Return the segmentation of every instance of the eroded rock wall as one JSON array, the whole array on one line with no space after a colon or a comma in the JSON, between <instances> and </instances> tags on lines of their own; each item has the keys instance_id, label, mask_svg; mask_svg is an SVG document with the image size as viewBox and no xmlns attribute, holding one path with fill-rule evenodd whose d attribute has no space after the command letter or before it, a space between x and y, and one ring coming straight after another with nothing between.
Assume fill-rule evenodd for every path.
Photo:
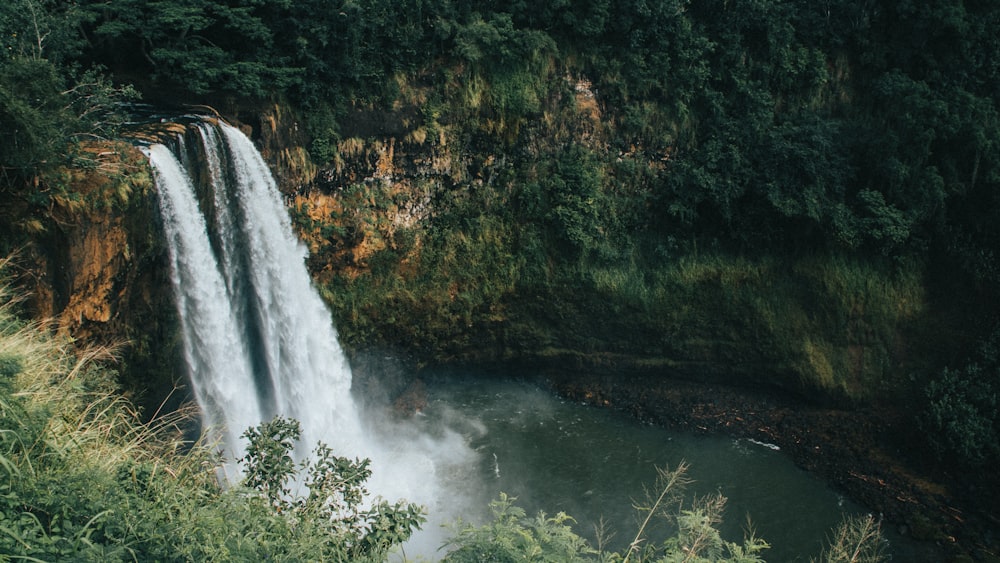
<instances>
[{"instance_id":1,"label":"eroded rock wall","mask_svg":"<svg viewBox=\"0 0 1000 563\"><path fill-rule=\"evenodd\" d=\"M45 217L27 237L14 261L20 266L20 284L28 293L27 309L34 317L51 322L56 332L83 347L104 346L114 350L125 387L136 393L139 402L154 408L179 381L173 306L164 248L160 242L159 220L146 156L129 143L98 143L86 148L94 157L96 166L65 171L72 191L52 197Z\"/></svg>"},{"instance_id":2,"label":"eroded rock wall","mask_svg":"<svg viewBox=\"0 0 1000 563\"><path fill-rule=\"evenodd\" d=\"M310 158L305 123L294 111L278 104L230 118L254 139L272 167L309 255L309 267L331 306L346 346L356 352L386 347L420 362L512 362L534 367L611 373L642 372L661 376L775 387L817 397L868 397L888 389L914 355L907 347L906 324L920 313L921 302L893 302L903 290L869 270L855 269L866 285L884 284L885 303L872 303L854 289L830 285L822 261L791 263L737 259L662 258L663 263L628 269L634 254L581 269L554 253L553 248L506 210L519 204L517 193L526 182L544 181L544 161L568 146L580 146L604 162L604 189L650 189L642 185L621 187L613 177L616 165L662 174L671 153L639 146L610 148L607 132L616 125L599 104L585 79L563 77L562 99L548 100L536 119L505 126L482 119L464 121L425 110L426 96L415 90L390 110L355 109L345 118L329 164L320 168ZM126 148L119 157L124 175L91 171L75 179L87 203L56 202L49 227L27 248L37 315L56 318L59 330L82 341L128 342L125 370L138 387L152 387L151 396L163 396L179 380L173 310L153 194L142 154ZM897 321L879 324L881 310L900 307ZM533 243L544 249L531 258L524 248Z\"/></svg>"}]
</instances>

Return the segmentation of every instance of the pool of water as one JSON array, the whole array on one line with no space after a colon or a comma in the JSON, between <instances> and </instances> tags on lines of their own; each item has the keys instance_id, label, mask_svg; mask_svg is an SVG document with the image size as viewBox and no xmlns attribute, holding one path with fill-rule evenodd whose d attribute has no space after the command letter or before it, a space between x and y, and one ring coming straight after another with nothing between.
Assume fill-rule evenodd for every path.
<instances>
[{"instance_id":1,"label":"pool of water","mask_svg":"<svg viewBox=\"0 0 1000 563\"><path fill-rule=\"evenodd\" d=\"M721 530L725 539L741 541L749 518L757 536L772 544L765 554L767 561L806 561L819 555L824 541L845 515L861 513L862 509L830 489L825 483L799 468L771 445L716 436L702 436L643 425L624 414L567 401L531 384L442 373L425 376L428 404L409 422L424 435L457 435L472 453L461 465L450 467L444 477L448 498L454 501L449 518L457 516L467 521L482 522L486 518L488 503L502 492L515 497L528 514L565 512L575 519L574 531L594 541L594 528L600 522L614 534L609 546L619 551L630 543L639 527L633 500L643 498L645 488L654 488L657 467L675 467L682 461L690 465L688 476L695 481L687 490L686 499L717 492L728 498Z\"/></svg>"}]
</instances>

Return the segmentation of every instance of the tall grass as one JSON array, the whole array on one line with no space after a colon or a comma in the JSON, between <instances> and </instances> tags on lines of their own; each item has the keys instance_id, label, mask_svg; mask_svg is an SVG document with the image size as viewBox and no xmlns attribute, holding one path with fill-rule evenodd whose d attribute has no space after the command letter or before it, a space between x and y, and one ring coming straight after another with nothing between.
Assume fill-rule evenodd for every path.
<instances>
[{"instance_id":1,"label":"tall grass","mask_svg":"<svg viewBox=\"0 0 1000 563\"><path fill-rule=\"evenodd\" d=\"M205 473L199 464L206 459L204 449L195 449L182 456L181 451L190 447L181 438L181 428L190 421L191 410L162 413L145 425L138 411L117 389L108 363L114 359L115 349L106 347L91 347L78 350L69 341L53 336L46 322L26 322L16 317L17 294L4 282L0 286L0 358L6 366L0 386L0 473L6 474L0 489L0 552L32 560L51 558L95 558L129 550L114 542L100 546L95 539L111 540L102 526L136 516L126 512L127 507L111 505L110 499L122 498L117 474L125 467L146 464L156 467L162 475L178 476ZM0 277L9 260L0 261ZM202 475L201 486L209 483Z\"/></svg>"},{"instance_id":2,"label":"tall grass","mask_svg":"<svg viewBox=\"0 0 1000 563\"><path fill-rule=\"evenodd\" d=\"M194 420L192 408L155 415L150 423L143 423L139 411L116 388L114 371L109 368L117 350L105 347L75 348L70 341L54 336L45 322L25 322L16 316L17 295L8 284L0 283L0 358L5 366L0 388L0 553L21 560L179 560L193 547L186 545L194 526L205 526L198 536L226 532L220 524L226 519L225 501L215 475L216 463L209 447L184 441L182 430ZM197 514L212 511L208 523ZM214 542L202 536L203 546L211 547ZM8 259L0 263L1 276Z\"/></svg>"},{"instance_id":3,"label":"tall grass","mask_svg":"<svg viewBox=\"0 0 1000 563\"><path fill-rule=\"evenodd\" d=\"M380 505L364 515L370 528L396 530L384 543L358 551L358 541L383 539L344 529L327 511L307 510L309 503L275 507L260 490L240 482L220 482L224 469L214 444L184 439L194 420L194 407L153 414L149 423L115 385L114 348L74 346L72 342L53 335L46 323L22 321L15 316L16 293L0 282L0 560L43 561L382 561L387 551L409 536L399 514ZM344 492L330 486L331 499ZM416 522L416 508L411 508L409 522ZM311 480L323 472L309 470Z\"/></svg>"}]
</instances>

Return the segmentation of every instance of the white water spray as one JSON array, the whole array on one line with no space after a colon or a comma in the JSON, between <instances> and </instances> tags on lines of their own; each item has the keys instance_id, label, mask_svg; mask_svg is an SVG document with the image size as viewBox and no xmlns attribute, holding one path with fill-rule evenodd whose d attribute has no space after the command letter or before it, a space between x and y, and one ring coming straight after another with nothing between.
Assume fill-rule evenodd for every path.
<instances>
[{"instance_id":1,"label":"white water spray","mask_svg":"<svg viewBox=\"0 0 1000 563\"><path fill-rule=\"evenodd\" d=\"M424 526L424 544L408 550L431 555L441 539L434 533L442 520L455 515L453 494L446 500L453 509L441 511L442 484L449 473L471 464L471 453L455 433L435 438L397 427L390 434L373 432L363 422L350 392L352 375L326 307L316 292L304 264L307 251L294 234L274 179L252 142L238 130L226 124L199 123L195 126L201 145L198 159L179 158L163 144L145 148L153 167L170 259L172 280L183 334L184 351L194 391L209 430L216 433L230 460L243 455L246 446L239 437L245 429L280 414L301 421L303 443L312 448L321 440L342 456L371 458L373 473L370 489L388 500L405 499L429 508L432 519ZM209 211L203 215L193 177L204 175L211 193L202 198Z\"/></svg>"}]
</instances>

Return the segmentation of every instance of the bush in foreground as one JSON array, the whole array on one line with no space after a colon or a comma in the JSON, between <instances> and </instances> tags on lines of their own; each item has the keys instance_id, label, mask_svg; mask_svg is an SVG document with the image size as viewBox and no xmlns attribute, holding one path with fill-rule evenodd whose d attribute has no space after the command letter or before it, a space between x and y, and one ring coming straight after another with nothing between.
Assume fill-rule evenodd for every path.
<instances>
[{"instance_id":1,"label":"bush in foreground","mask_svg":"<svg viewBox=\"0 0 1000 563\"><path fill-rule=\"evenodd\" d=\"M686 506L683 502L684 487L690 482L686 477L688 465L682 462L675 470L658 469L657 487L635 506L646 517L625 552L615 552L593 547L570 528L574 519L562 512L552 518L542 513L532 518L514 504L514 500L504 494L491 504L492 520L484 526L463 525L447 546L451 549L444 558L447 563L567 562L636 563L762 563L769 544L749 530L741 543L724 540L716 527L720 522L727 498L717 494L695 499ZM878 523L871 515L847 518L834 532L827 548L814 563L877 563L884 560L882 540ZM665 522L670 533L663 539L649 538L649 531L655 519Z\"/></svg>"}]
</instances>

